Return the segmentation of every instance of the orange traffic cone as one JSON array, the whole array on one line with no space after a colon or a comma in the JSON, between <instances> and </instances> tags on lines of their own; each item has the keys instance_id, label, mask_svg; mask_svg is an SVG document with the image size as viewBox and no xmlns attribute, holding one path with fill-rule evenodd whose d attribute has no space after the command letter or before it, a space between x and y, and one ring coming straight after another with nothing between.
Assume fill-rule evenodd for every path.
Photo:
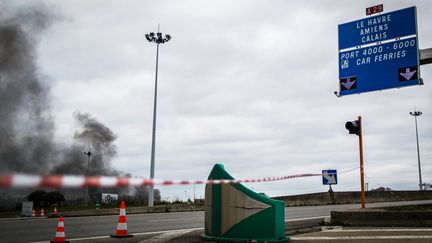
<instances>
[{"instance_id":1,"label":"orange traffic cone","mask_svg":"<svg viewBox=\"0 0 432 243\"><path fill-rule=\"evenodd\" d=\"M30 216L35 217L36 217L36 214L34 209L32 209L32 215Z\"/></svg>"},{"instance_id":2,"label":"orange traffic cone","mask_svg":"<svg viewBox=\"0 0 432 243\"><path fill-rule=\"evenodd\" d=\"M111 237L116 238L122 238L129 237L133 237L133 235L129 235L128 233L126 219L126 215L125 204L123 200L121 203L121 205L120 212L118 220L117 230L116 231L116 235L111 235Z\"/></svg>"},{"instance_id":3,"label":"orange traffic cone","mask_svg":"<svg viewBox=\"0 0 432 243\"><path fill-rule=\"evenodd\" d=\"M55 206L54 210L54 214L57 215L58 212Z\"/></svg>"},{"instance_id":4,"label":"orange traffic cone","mask_svg":"<svg viewBox=\"0 0 432 243\"><path fill-rule=\"evenodd\" d=\"M57 228L56 233L55 239L52 241L50 242L53 243L68 242L70 242L65 240L64 222L62 215L61 217L60 215Z\"/></svg>"},{"instance_id":5,"label":"orange traffic cone","mask_svg":"<svg viewBox=\"0 0 432 243\"><path fill-rule=\"evenodd\" d=\"M45 216L44 209L42 208L40 212L40 216L43 217Z\"/></svg>"}]
</instances>

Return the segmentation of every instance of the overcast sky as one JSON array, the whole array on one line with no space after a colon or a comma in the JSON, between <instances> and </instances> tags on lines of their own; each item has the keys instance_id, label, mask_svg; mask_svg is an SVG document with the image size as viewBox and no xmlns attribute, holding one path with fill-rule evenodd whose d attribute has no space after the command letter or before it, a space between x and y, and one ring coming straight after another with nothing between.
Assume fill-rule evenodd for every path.
<instances>
[{"instance_id":1,"label":"overcast sky","mask_svg":"<svg viewBox=\"0 0 432 243\"><path fill-rule=\"evenodd\" d=\"M417 5L419 41L421 48L432 48L431 14L432 1L228 1L150 1L64 0L44 2L61 16L38 39L38 64L41 72L51 84L51 96L52 114L56 122L56 138L60 141L72 140L76 125L73 116L74 111L88 112L113 130L118 137L115 143L119 154L111 163L116 169L145 178L149 178L156 45L145 40L145 33L156 32L159 23L162 34L170 34L173 40L160 46L156 158L156 178L193 180L206 179L214 163L221 163L237 179L249 179L305 173L320 173L324 169L336 169L341 172L359 167L358 136L348 134L344 126L346 121L356 119L359 114L363 119L365 173L369 188L386 187L399 190L418 190L418 170L414 118L408 114L416 108L423 112L418 121L423 181L432 184L432 65L421 66L421 74L425 85L346 96L339 98L332 93L338 89L338 24L366 17L364 8L382 3L386 12ZM328 191L328 187L322 185L321 176L276 182L247 184L256 190L272 196ZM360 190L359 169L338 174L338 185L333 188L337 191ZM170 199L192 197L192 186L161 187L162 197ZM196 189L196 196L203 196L203 186Z\"/></svg>"}]
</instances>

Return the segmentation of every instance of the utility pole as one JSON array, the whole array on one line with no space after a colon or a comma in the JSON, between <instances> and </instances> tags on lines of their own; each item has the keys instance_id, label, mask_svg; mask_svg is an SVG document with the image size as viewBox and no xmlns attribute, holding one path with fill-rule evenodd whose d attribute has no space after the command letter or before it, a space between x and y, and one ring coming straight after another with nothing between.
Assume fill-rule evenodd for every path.
<instances>
[{"instance_id":1,"label":"utility pole","mask_svg":"<svg viewBox=\"0 0 432 243\"><path fill-rule=\"evenodd\" d=\"M362 133L362 123L361 116L358 116L359 130L359 148L360 164L360 168L361 186L361 200L362 208L365 208L366 201L365 198L364 178L364 169L363 152Z\"/></svg>"},{"instance_id":2,"label":"utility pole","mask_svg":"<svg viewBox=\"0 0 432 243\"><path fill-rule=\"evenodd\" d=\"M358 116L358 120L354 121L350 121L346 122L345 126L346 128L349 132L349 134L355 134L359 136L359 145L360 165L360 169L361 189L361 202L362 208L365 208L366 201L365 199L364 170L363 154L362 133L362 120L361 116Z\"/></svg>"},{"instance_id":3,"label":"utility pole","mask_svg":"<svg viewBox=\"0 0 432 243\"><path fill-rule=\"evenodd\" d=\"M417 123L417 117L421 115L422 115L422 113L421 111L417 111L415 110L414 112L410 112L410 115L414 116L415 120L416 135L417 147L417 155L418 161L419 179L419 187L420 191L423 190L421 167L420 159L419 146L418 130Z\"/></svg>"},{"instance_id":4,"label":"utility pole","mask_svg":"<svg viewBox=\"0 0 432 243\"><path fill-rule=\"evenodd\" d=\"M87 169L86 176L89 176L89 167L90 159L93 154L90 150L90 146L89 145L89 150L88 152L84 152L84 156L85 154L88 158L87 160L88 164ZM88 191L89 189L87 185L86 189L85 204L88 205Z\"/></svg>"},{"instance_id":5,"label":"utility pole","mask_svg":"<svg viewBox=\"0 0 432 243\"><path fill-rule=\"evenodd\" d=\"M159 49L159 45L169 41L171 38L170 34L163 37L162 33L159 32L159 25L157 33L151 32L145 35L146 39L150 42L157 43L156 62L155 83L154 96L153 117L152 140L151 154L150 177L151 181L154 179L155 161L155 149L156 129L156 125L157 103L157 96L158 74L158 63ZM154 207L154 185L152 184L149 189L148 207Z\"/></svg>"}]
</instances>

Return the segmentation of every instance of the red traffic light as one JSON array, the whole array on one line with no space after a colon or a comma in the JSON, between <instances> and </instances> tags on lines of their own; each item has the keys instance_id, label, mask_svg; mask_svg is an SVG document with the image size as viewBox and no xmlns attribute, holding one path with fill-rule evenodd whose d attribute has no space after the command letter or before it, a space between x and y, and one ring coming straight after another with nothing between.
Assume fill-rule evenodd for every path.
<instances>
[{"instance_id":1,"label":"red traffic light","mask_svg":"<svg viewBox=\"0 0 432 243\"><path fill-rule=\"evenodd\" d=\"M356 121L350 121L346 122L345 127L349 132L349 134L354 134L359 135L360 129L360 128L358 120L354 120Z\"/></svg>"}]
</instances>

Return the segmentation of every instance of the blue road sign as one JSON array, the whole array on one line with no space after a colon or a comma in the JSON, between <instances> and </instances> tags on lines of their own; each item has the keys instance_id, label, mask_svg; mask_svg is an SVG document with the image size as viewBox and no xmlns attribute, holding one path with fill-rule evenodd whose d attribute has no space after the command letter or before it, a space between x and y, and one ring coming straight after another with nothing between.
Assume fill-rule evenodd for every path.
<instances>
[{"instance_id":1,"label":"blue road sign","mask_svg":"<svg viewBox=\"0 0 432 243\"><path fill-rule=\"evenodd\" d=\"M322 173L322 179L323 185L330 185L337 184L337 170L323 170Z\"/></svg>"},{"instance_id":2,"label":"blue road sign","mask_svg":"<svg viewBox=\"0 0 432 243\"><path fill-rule=\"evenodd\" d=\"M338 27L339 33L339 50L368 44L397 38L404 36L415 35L417 34L416 21L416 7L411 7L409 8L403 9L391 12L385 13L339 25Z\"/></svg>"},{"instance_id":3,"label":"blue road sign","mask_svg":"<svg viewBox=\"0 0 432 243\"><path fill-rule=\"evenodd\" d=\"M339 25L339 95L346 95L372 91L420 84L418 46L417 35L416 6L404 9L387 13Z\"/></svg>"}]
</instances>

